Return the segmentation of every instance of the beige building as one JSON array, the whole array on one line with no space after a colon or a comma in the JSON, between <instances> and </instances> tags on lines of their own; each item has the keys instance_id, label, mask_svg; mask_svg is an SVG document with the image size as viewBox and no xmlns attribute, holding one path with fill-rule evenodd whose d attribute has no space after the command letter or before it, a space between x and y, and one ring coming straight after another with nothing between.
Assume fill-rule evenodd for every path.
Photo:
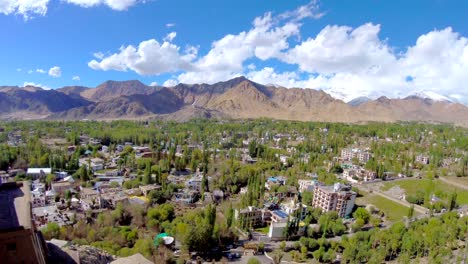
<instances>
[{"instance_id":1,"label":"beige building","mask_svg":"<svg viewBox=\"0 0 468 264\"><path fill-rule=\"evenodd\" d=\"M313 199L312 206L316 208L320 208L323 212L336 211L340 217L344 217L350 214L354 206L355 199L356 197L356 193L346 189L348 188L338 183L333 184L335 185L325 186L316 186Z\"/></svg>"},{"instance_id":2,"label":"beige building","mask_svg":"<svg viewBox=\"0 0 468 264\"><path fill-rule=\"evenodd\" d=\"M254 227L259 226L263 224L263 214L262 210L251 206L247 207L248 208L237 210L235 212L235 219L242 222L244 226L249 227Z\"/></svg>"}]
</instances>

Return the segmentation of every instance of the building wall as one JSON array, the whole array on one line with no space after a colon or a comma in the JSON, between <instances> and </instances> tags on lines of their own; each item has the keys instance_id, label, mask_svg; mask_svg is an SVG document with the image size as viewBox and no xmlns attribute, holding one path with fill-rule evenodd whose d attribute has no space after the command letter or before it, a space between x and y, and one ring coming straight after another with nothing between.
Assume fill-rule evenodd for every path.
<instances>
[{"instance_id":1,"label":"building wall","mask_svg":"<svg viewBox=\"0 0 468 264\"><path fill-rule=\"evenodd\" d=\"M0 232L0 257L1 263L29 263L33 264L38 263L40 264L45 263L45 255L40 240L34 232L30 229L19 229L21 230L12 231Z\"/></svg>"},{"instance_id":2,"label":"building wall","mask_svg":"<svg viewBox=\"0 0 468 264\"><path fill-rule=\"evenodd\" d=\"M354 202L356 197L356 193L352 192L331 192L324 190L320 188L316 188L314 193L314 197L313 201L312 206L316 208L320 208L323 212L336 211L340 217L344 217L350 214L354 206Z\"/></svg>"}]
</instances>

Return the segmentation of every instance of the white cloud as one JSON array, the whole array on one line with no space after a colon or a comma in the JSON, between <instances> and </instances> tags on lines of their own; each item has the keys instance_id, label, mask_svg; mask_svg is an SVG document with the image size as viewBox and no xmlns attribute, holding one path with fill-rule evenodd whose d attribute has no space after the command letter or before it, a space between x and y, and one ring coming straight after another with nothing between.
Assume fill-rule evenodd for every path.
<instances>
[{"instance_id":1,"label":"white cloud","mask_svg":"<svg viewBox=\"0 0 468 264\"><path fill-rule=\"evenodd\" d=\"M168 79L170 80L166 80L163 84L163 86L167 87L171 87L177 85L179 82L173 79Z\"/></svg>"},{"instance_id":2,"label":"white cloud","mask_svg":"<svg viewBox=\"0 0 468 264\"><path fill-rule=\"evenodd\" d=\"M57 78L61 76L62 72L61 73L61 68L57 66L53 66L55 67L50 68L48 72L49 75L55 78Z\"/></svg>"},{"instance_id":3,"label":"white cloud","mask_svg":"<svg viewBox=\"0 0 468 264\"><path fill-rule=\"evenodd\" d=\"M164 39L164 41L171 42L176 36L177 35L176 32L172 32L168 34L167 35Z\"/></svg>"},{"instance_id":4,"label":"white cloud","mask_svg":"<svg viewBox=\"0 0 468 264\"><path fill-rule=\"evenodd\" d=\"M119 52L104 58L100 62L93 60L87 64L92 68L98 70L116 70L121 71L132 70L140 74L159 74L165 72L186 71L177 76L177 81L191 83L204 82L211 83L243 75L244 63L247 59L256 57L261 60L266 60L278 57L289 47L288 39L299 34L300 25L297 18L292 19L292 15L283 15L279 17L273 17L271 13L267 13L263 16L255 18L251 29L234 35L230 34L212 43L211 50L204 56L197 58L197 48L191 47L183 54L178 54L179 47L169 42L177 35L170 33L161 46L155 39L141 42L138 49L132 46L122 47ZM301 18L310 17L316 14L315 3L299 7L295 12L302 13ZM166 48L167 52L162 53L162 45ZM145 66L137 65L137 61L141 61Z\"/></svg>"},{"instance_id":5,"label":"white cloud","mask_svg":"<svg viewBox=\"0 0 468 264\"><path fill-rule=\"evenodd\" d=\"M363 73L382 70L382 68L395 62L396 59L387 45L379 39L378 34L381 25L365 24L355 29L345 26L327 26L314 38L309 38L290 50L285 54L284 61L291 64L295 64L299 65L300 69L307 72L319 72L325 74L331 74L344 72L355 73Z\"/></svg>"},{"instance_id":6,"label":"white cloud","mask_svg":"<svg viewBox=\"0 0 468 264\"><path fill-rule=\"evenodd\" d=\"M377 37L381 26L366 24L354 29L347 27L328 26L313 39L309 39L288 51L285 59L288 63L297 64L301 70L314 74L308 79L302 81L305 87L322 89L334 95L347 101L359 96L368 96L373 98L384 95L390 97L404 97L421 91L436 93L446 96L456 93L457 99L468 104L468 92L466 88L468 67L468 39L459 35L450 28L432 31L419 37L414 46L408 47L406 51L397 54L388 46L387 41Z\"/></svg>"},{"instance_id":7,"label":"white cloud","mask_svg":"<svg viewBox=\"0 0 468 264\"><path fill-rule=\"evenodd\" d=\"M318 2L318 0L313 0L308 3L308 4L301 6L294 10L285 12L279 15L279 18L284 19L292 19L296 21L299 21L305 18L311 18L318 19L325 15L322 11L321 13Z\"/></svg>"},{"instance_id":8,"label":"white cloud","mask_svg":"<svg viewBox=\"0 0 468 264\"><path fill-rule=\"evenodd\" d=\"M121 47L120 51L102 59L101 61L93 60L88 63L89 67L96 70L111 70L124 71L131 70L143 75L156 75L167 72L174 72L180 70L189 70L193 69L192 62L197 56L197 49L193 47L188 47L182 54L180 51L180 47L167 41L160 43L156 39L151 39L141 42L137 48L131 45L125 47Z\"/></svg>"},{"instance_id":9,"label":"white cloud","mask_svg":"<svg viewBox=\"0 0 468 264\"><path fill-rule=\"evenodd\" d=\"M39 84L40 83L28 82L24 82L23 85L23 87L30 86L38 87L43 89L46 90L50 90L51 88L45 85Z\"/></svg>"},{"instance_id":10,"label":"white cloud","mask_svg":"<svg viewBox=\"0 0 468 264\"><path fill-rule=\"evenodd\" d=\"M93 56L98 59L103 59L105 56L105 54L101 52L95 52L97 53L93 53Z\"/></svg>"},{"instance_id":11,"label":"white cloud","mask_svg":"<svg viewBox=\"0 0 468 264\"><path fill-rule=\"evenodd\" d=\"M300 25L297 23L289 22L278 24L269 12L263 16L255 18L253 22L253 27L248 31L241 32L236 35L229 34L218 40L213 42L211 50L204 56L200 58L194 63L195 67L195 71L187 72L183 73L178 76L178 81L186 83L197 83L204 82L211 83L224 80L242 75L244 70L244 62L251 58L257 58L264 61L273 58L277 58L289 47L288 40L290 37L298 35Z\"/></svg>"},{"instance_id":12,"label":"white cloud","mask_svg":"<svg viewBox=\"0 0 468 264\"><path fill-rule=\"evenodd\" d=\"M299 85L297 79L299 78L295 72L290 72L276 73L272 67L266 67L258 71L252 71L247 74L247 78L255 82L263 84L271 84L278 85L286 87L296 87Z\"/></svg>"},{"instance_id":13,"label":"white cloud","mask_svg":"<svg viewBox=\"0 0 468 264\"><path fill-rule=\"evenodd\" d=\"M34 71L35 70L28 70L28 74L32 74Z\"/></svg>"},{"instance_id":14,"label":"white cloud","mask_svg":"<svg viewBox=\"0 0 468 264\"><path fill-rule=\"evenodd\" d=\"M72 79L74 81L80 81L80 76L73 76Z\"/></svg>"},{"instance_id":15,"label":"white cloud","mask_svg":"<svg viewBox=\"0 0 468 264\"><path fill-rule=\"evenodd\" d=\"M105 5L109 7L114 10L121 11L126 10L130 7L134 5L139 1L135 0L64 0L68 3L74 4L83 7L87 8L96 6L101 5Z\"/></svg>"},{"instance_id":16,"label":"white cloud","mask_svg":"<svg viewBox=\"0 0 468 264\"><path fill-rule=\"evenodd\" d=\"M167 28L171 28L177 25L174 23L167 23L166 26Z\"/></svg>"},{"instance_id":17,"label":"white cloud","mask_svg":"<svg viewBox=\"0 0 468 264\"><path fill-rule=\"evenodd\" d=\"M50 0L0 0L0 14L8 15L13 14L20 15L26 20L38 15L41 16L45 16L47 12ZM62 0L59 2L64 2L77 5L85 8L92 7L100 5L104 5L114 10L121 11L127 10L130 7L135 5L139 2L145 2L144 0L140 1L141 0Z\"/></svg>"},{"instance_id":18,"label":"white cloud","mask_svg":"<svg viewBox=\"0 0 468 264\"><path fill-rule=\"evenodd\" d=\"M17 68L16 70L17 72L21 72L23 70L21 68Z\"/></svg>"},{"instance_id":19,"label":"white cloud","mask_svg":"<svg viewBox=\"0 0 468 264\"><path fill-rule=\"evenodd\" d=\"M155 82L151 82L150 85L150 86L154 86L153 87L158 85L158 83L154 81Z\"/></svg>"},{"instance_id":20,"label":"white cloud","mask_svg":"<svg viewBox=\"0 0 468 264\"><path fill-rule=\"evenodd\" d=\"M12 14L21 15L26 20L30 19L33 15L39 15L44 16L47 12L47 7L49 0L0 0L0 13L7 15Z\"/></svg>"},{"instance_id":21,"label":"white cloud","mask_svg":"<svg viewBox=\"0 0 468 264\"><path fill-rule=\"evenodd\" d=\"M36 69L36 72L39 73L43 74L47 72L46 71L40 68Z\"/></svg>"}]
</instances>

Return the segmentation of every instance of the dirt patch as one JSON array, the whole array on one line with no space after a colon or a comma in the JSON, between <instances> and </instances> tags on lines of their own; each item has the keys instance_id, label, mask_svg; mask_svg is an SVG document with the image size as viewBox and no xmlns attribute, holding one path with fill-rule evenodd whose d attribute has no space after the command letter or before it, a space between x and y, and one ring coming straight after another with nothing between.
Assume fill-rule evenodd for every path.
<instances>
[{"instance_id":1,"label":"dirt patch","mask_svg":"<svg viewBox=\"0 0 468 264\"><path fill-rule=\"evenodd\" d=\"M404 189L400 188L401 187L397 185L395 186L394 186L388 190L383 192L383 193L396 199L403 199L406 193Z\"/></svg>"}]
</instances>

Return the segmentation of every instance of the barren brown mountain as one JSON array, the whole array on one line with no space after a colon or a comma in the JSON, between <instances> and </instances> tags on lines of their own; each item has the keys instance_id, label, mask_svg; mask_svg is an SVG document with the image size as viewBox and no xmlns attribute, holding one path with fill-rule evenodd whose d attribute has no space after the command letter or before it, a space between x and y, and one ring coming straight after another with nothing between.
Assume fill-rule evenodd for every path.
<instances>
[{"instance_id":1,"label":"barren brown mountain","mask_svg":"<svg viewBox=\"0 0 468 264\"><path fill-rule=\"evenodd\" d=\"M384 97L373 100L364 97L349 103L335 99L325 92L320 90L266 86L250 81L243 77L213 84L179 84L173 87L155 87L147 86L138 81L108 81L94 88L75 86L64 87L56 90L45 90L35 87L22 88L9 86L0 87L0 118L19 119L28 118L28 114L33 118L64 119L113 119L160 118L183 121L193 118L257 118L264 117L278 119L310 121L355 122L381 121L385 122L412 121L454 123L468 127L468 107L462 104L433 100L415 96L399 99L391 99Z\"/></svg>"}]
</instances>

